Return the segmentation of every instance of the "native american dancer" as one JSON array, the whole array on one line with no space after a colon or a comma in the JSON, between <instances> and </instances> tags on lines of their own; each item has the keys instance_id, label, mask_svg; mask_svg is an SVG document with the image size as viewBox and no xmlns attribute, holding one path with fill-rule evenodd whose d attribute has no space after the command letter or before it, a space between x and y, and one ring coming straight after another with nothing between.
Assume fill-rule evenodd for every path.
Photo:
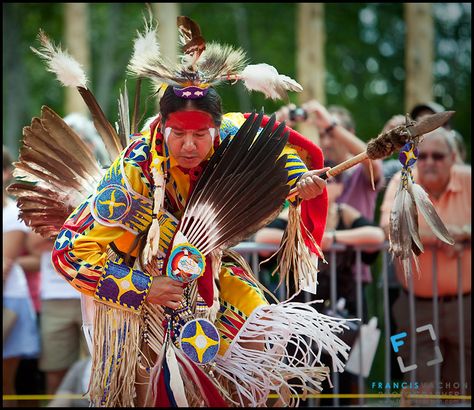
<instances>
[{"instance_id":1,"label":"native american dancer","mask_svg":"<svg viewBox=\"0 0 474 410\"><path fill-rule=\"evenodd\" d=\"M151 21L137 38L128 71L139 78L152 78L160 95L160 112L142 132L136 133L137 105L130 122L126 92L120 96L118 134L107 120L86 84L87 78L75 60L52 44L42 31L39 36L42 46L37 52L64 85L77 88L90 110L95 124L114 161L105 172L97 167L92 154L70 127L48 107L24 129L24 143L14 175L21 180L9 188L18 198L22 218L37 232L56 239L52 259L56 270L82 294L84 328L94 362L88 394L93 406L267 406L269 393L279 394L277 405L297 406L300 394L318 393L330 370L343 371L349 348L339 337L346 326L345 321L319 314L314 303L268 302L263 289L244 259L230 248L275 218L287 197L291 202L290 221L279 258L280 281L294 280L295 288L316 292L318 259L323 257L320 246L327 215L327 196L324 179L317 176L324 171L321 149L293 130L262 114L222 114L220 98L213 87L224 81L242 81L249 90L262 91L268 98L285 98L287 90L302 91L300 84L266 64L248 65L243 51L205 42L196 23L186 17L177 18L184 53L177 67L163 62ZM322 350L332 358L332 363L320 363ZM406 135L407 126L396 135ZM290 344L293 355L286 353Z\"/></svg>"},{"instance_id":2,"label":"native american dancer","mask_svg":"<svg viewBox=\"0 0 474 410\"><path fill-rule=\"evenodd\" d=\"M319 249L327 213L325 182L317 176L324 161L318 146L263 113L222 115L220 98L213 86L221 82L243 80L247 88L262 91L270 98L285 98L287 90L301 91L301 85L265 64L247 65L243 51L204 42L197 24L184 16L177 19L184 46L182 64L173 70L161 62L155 29L150 25L138 36L129 69L133 75L152 77L161 93L160 113L143 132L130 134L127 128L128 106L123 95L120 101L120 137L106 119L86 83L85 75L73 59L51 43L45 34L40 32L41 49L35 50L64 85L76 87L89 107L98 130L115 160L105 172L92 163L92 156L74 132L47 106L24 132L25 140L15 174L23 180L10 188L21 200L24 217L40 234L56 237L52 260L57 271L83 295L84 329L94 358L89 393L93 406L244 406L266 406L269 393L279 393L283 405L297 405L296 393L317 393L331 369L342 371L350 348L338 337L345 327L345 321L320 315L313 305L287 301L270 304L245 259L230 249L277 216L291 188L298 188L299 198L292 200L296 229L286 248L295 251L297 287L315 287ZM320 363L322 349L332 356L332 363ZM286 349L292 343L300 358L290 357ZM305 228L298 227L303 219Z\"/></svg>"}]
</instances>

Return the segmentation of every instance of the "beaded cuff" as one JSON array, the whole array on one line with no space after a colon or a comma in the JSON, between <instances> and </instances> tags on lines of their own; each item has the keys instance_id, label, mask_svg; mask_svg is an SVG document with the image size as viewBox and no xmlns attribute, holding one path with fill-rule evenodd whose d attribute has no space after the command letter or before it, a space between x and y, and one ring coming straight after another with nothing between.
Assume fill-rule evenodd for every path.
<instances>
[{"instance_id":1,"label":"beaded cuff","mask_svg":"<svg viewBox=\"0 0 474 410\"><path fill-rule=\"evenodd\" d=\"M95 292L94 297L104 303L117 307L128 309L139 314L146 296L151 286L152 280L151 276L141 271L132 269L124 264L119 264L108 260L105 266L104 273L101 278Z\"/></svg>"}]
</instances>

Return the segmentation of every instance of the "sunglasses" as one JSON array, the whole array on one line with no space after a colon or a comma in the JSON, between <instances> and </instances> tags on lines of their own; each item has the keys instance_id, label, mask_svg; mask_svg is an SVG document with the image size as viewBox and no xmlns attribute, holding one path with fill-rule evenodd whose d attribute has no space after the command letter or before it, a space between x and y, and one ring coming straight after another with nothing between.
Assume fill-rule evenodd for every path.
<instances>
[{"instance_id":1,"label":"sunglasses","mask_svg":"<svg viewBox=\"0 0 474 410\"><path fill-rule=\"evenodd\" d=\"M418 160L423 161L428 159L428 157L430 157L435 161L442 161L447 155L447 154L436 152L434 152L430 154L426 153L419 153L418 156Z\"/></svg>"}]
</instances>

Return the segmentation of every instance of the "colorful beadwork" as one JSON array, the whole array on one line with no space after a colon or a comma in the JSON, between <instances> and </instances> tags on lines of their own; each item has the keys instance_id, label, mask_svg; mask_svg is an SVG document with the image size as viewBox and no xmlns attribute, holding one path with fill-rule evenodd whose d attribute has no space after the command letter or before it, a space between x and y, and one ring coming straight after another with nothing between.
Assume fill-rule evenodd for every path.
<instances>
[{"instance_id":1,"label":"colorful beadwork","mask_svg":"<svg viewBox=\"0 0 474 410\"><path fill-rule=\"evenodd\" d=\"M218 332L214 325L209 321L205 319L196 319L189 322L182 328L180 340L181 349L195 363L200 365L208 363L214 359L219 350L220 341Z\"/></svg>"},{"instance_id":2,"label":"colorful beadwork","mask_svg":"<svg viewBox=\"0 0 474 410\"><path fill-rule=\"evenodd\" d=\"M100 280L95 293L95 297L102 301L130 309L136 312L140 311L144 301L152 282L151 276L138 270L134 270L124 264L119 264L109 260L106 264L103 275Z\"/></svg>"},{"instance_id":3,"label":"colorful beadwork","mask_svg":"<svg viewBox=\"0 0 474 410\"><path fill-rule=\"evenodd\" d=\"M135 234L139 233L148 227L151 221L152 200L134 191L124 171L123 165L124 157L123 153L111 166L102 179L95 193L91 199L91 213L95 219L103 225L112 226L120 226L129 231ZM141 153L137 152L135 157L140 159L146 155L146 152ZM133 160L129 165L139 167Z\"/></svg>"},{"instance_id":4,"label":"colorful beadwork","mask_svg":"<svg viewBox=\"0 0 474 410\"><path fill-rule=\"evenodd\" d=\"M408 143L404 145L400 152L399 156L399 160L403 166L403 167L407 168L408 167L412 167L415 163L418 157L418 150L412 142L408 142Z\"/></svg>"},{"instance_id":5,"label":"colorful beadwork","mask_svg":"<svg viewBox=\"0 0 474 410\"><path fill-rule=\"evenodd\" d=\"M198 278L204 273L205 267L205 258L200 251L189 243L185 243L177 246L172 249L167 265L166 271L167 275L173 279L181 282L188 283Z\"/></svg>"}]
</instances>

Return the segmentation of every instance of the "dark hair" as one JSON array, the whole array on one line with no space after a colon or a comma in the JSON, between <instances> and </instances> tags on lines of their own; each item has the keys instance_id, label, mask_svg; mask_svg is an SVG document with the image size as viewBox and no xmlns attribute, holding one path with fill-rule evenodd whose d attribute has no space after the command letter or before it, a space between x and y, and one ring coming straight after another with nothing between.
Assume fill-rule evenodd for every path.
<instances>
[{"instance_id":1,"label":"dark hair","mask_svg":"<svg viewBox=\"0 0 474 410\"><path fill-rule=\"evenodd\" d=\"M222 103L220 97L214 88L209 88L207 93L204 97L196 99L187 99L179 97L174 93L172 86L168 86L161 99L160 100L160 111L164 122L165 122L169 114L189 108L195 108L195 109L207 112L212 116L213 120L218 127L221 124L222 116Z\"/></svg>"},{"instance_id":2,"label":"dark hair","mask_svg":"<svg viewBox=\"0 0 474 410\"><path fill-rule=\"evenodd\" d=\"M442 112L446 111L442 105L437 103L433 101L427 101L429 102L416 104L412 109L410 113L410 117L415 120L417 120L420 114L424 111L428 111L433 114ZM452 129L450 118L443 124L443 128L450 130Z\"/></svg>"}]
</instances>

